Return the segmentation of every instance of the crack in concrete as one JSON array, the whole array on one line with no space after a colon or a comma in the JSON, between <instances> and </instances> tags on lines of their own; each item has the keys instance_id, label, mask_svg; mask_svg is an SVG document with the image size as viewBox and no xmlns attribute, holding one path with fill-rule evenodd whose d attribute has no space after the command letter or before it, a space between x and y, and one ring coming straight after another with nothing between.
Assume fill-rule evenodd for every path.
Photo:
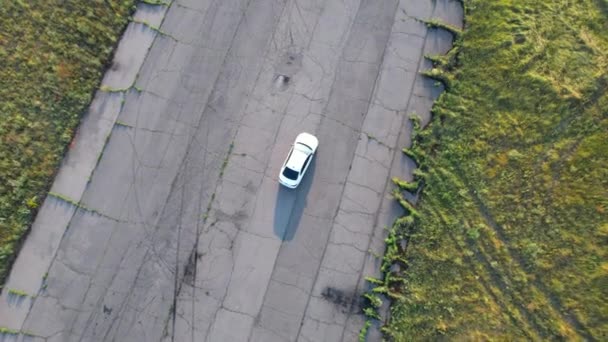
<instances>
[{"instance_id":1,"label":"crack in concrete","mask_svg":"<svg viewBox=\"0 0 608 342\"><path fill-rule=\"evenodd\" d=\"M289 283L285 282L272 278L271 277L270 281L279 284L297 289L298 290L305 294L310 294L310 291L309 291L294 284Z\"/></svg>"},{"instance_id":2,"label":"crack in concrete","mask_svg":"<svg viewBox=\"0 0 608 342\"><path fill-rule=\"evenodd\" d=\"M372 159L367 156L367 154L362 154L355 152L355 156L363 159L371 163L376 163L383 167L384 169L388 171L390 167L390 165L386 165L385 163L386 161L376 159ZM388 151L390 152L389 153L393 154L393 149L392 149ZM370 141L375 141L372 139L368 139L368 145ZM378 143L378 145L382 145L382 143ZM374 156L373 152L371 155Z\"/></svg>"},{"instance_id":3,"label":"crack in concrete","mask_svg":"<svg viewBox=\"0 0 608 342\"><path fill-rule=\"evenodd\" d=\"M344 193L342 197L348 201L349 201L354 204L361 209L360 213L369 215L373 215L374 213L369 210L365 205L355 200L349 196L345 194ZM356 186L358 185L354 184L352 184Z\"/></svg>"},{"instance_id":4,"label":"crack in concrete","mask_svg":"<svg viewBox=\"0 0 608 342\"><path fill-rule=\"evenodd\" d=\"M307 314L304 318L305 319L312 321L318 324L321 324L330 326L334 326L345 327L345 325L335 321L327 321L320 319L311 317L311 316ZM323 299L323 298L316 296L312 296L318 299Z\"/></svg>"},{"instance_id":5,"label":"crack in concrete","mask_svg":"<svg viewBox=\"0 0 608 342\"><path fill-rule=\"evenodd\" d=\"M348 228L348 226L339 222L340 221L333 222L335 223L333 224L336 225L342 228L350 233L357 235L361 235L369 237L372 234L368 234L360 231L356 231ZM329 241L335 244L339 244L340 243L333 241ZM332 239L334 238L332 235ZM366 252L367 254L367 251Z\"/></svg>"},{"instance_id":6,"label":"crack in concrete","mask_svg":"<svg viewBox=\"0 0 608 342\"><path fill-rule=\"evenodd\" d=\"M368 190L374 193L374 194L381 195L384 191L381 190L379 191L368 185L361 184L354 181L350 180L350 176L348 180L347 178L346 184L351 184Z\"/></svg>"},{"instance_id":7,"label":"crack in concrete","mask_svg":"<svg viewBox=\"0 0 608 342\"><path fill-rule=\"evenodd\" d=\"M358 247L353 244L344 242L334 242L330 241L330 245L331 244L335 246L340 246L349 247L354 249L364 254L366 254L369 252L366 250L362 249ZM362 235L370 236L371 235L360 233L356 233ZM356 272L356 269L352 269L355 270Z\"/></svg>"}]
</instances>

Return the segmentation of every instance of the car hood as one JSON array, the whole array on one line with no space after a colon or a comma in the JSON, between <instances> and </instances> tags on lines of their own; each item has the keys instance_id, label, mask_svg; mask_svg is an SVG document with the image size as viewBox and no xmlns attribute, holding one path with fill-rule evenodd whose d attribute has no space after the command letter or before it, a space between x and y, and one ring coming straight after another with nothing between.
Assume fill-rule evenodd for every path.
<instances>
[{"instance_id":1,"label":"car hood","mask_svg":"<svg viewBox=\"0 0 608 342\"><path fill-rule=\"evenodd\" d=\"M298 135L296 139L296 143L302 143L310 147L313 151L317 148L319 143L317 138L311 134L304 132Z\"/></svg>"}]
</instances>

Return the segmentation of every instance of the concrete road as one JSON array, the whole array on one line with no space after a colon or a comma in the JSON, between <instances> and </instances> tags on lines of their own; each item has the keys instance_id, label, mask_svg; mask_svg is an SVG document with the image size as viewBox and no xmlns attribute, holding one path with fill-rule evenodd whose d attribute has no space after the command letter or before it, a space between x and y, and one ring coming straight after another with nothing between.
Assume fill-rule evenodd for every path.
<instances>
[{"instance_id":1,"label":"concrete road","mask_svg":"<svg viewBox=\"0 0 608 342\"><path fill-rule=\"evenodd\" d=\"M33 340L66 341L355 341L364 321L360 314L359 295L365 288L364 276L376 274L378 263L369 251L383 252L383 230L398 214L388 194L390 176L411 177L412 164L399 151L409 140L408 114L416 112L428 122L428 109L441 89L417 73L426 66L423 53L445 53L451 44L450 33L428 29L417 19L434 17L458 26L463 13L458 2L454 0L176 0L150 14L161 24L158 30L146 21L150 50L138 57L144 62L141 69L128 68L133 58L125 57L105 76L106 91L98 93L88 116L112 130L90 177L74 201L66 200L69 190L53 192L36 222L53 222L53 214L65 217L65 233L58 239L39 291L20 312L20 330ZM278 186L277 173L295 136L303 130L317 135L321 144L301 186L294 191ZM7 285L15 284L25 267L17 267ZM64 166L69 169L71 160L78 161L78 152L72 152ZM54 188L71 181L61 173ZM9 320L6 309L0 308L0 319ZM376 331L369 336L372 341L380 338ZM29 256L20 256L22 266Z\"/></svg>"}]
</instances>

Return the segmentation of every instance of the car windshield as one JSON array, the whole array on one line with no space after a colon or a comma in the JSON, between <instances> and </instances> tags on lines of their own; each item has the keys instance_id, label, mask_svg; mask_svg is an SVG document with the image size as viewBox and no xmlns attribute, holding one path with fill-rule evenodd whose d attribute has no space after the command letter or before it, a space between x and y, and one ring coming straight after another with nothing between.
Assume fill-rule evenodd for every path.
<instances>
[{"instance_id":1,"label":"car windshield","mask_svg":"<svg viewBox=\"0 0 608 342\"><path fill-rule=\"evenodd\" d=\"M312 151L312 148L309 146L301 142L296 143L305 147L309 150Z\"/></svg>"},{"instance_id":2,"label":"car windshield","mask_svg":"<svg viewBox=\"0 0 608 342\"><path fill-rule=\"evenodd\" d=\"M298 172L293 170L286 166L283 172L283 176L291 180L297 180L299 174Z\"/></svg>"}]
</instances>

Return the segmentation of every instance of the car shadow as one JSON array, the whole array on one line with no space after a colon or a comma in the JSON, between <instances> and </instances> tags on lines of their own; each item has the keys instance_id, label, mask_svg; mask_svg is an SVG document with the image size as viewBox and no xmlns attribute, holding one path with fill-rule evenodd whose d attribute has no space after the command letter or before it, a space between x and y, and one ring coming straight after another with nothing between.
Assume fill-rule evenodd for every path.
<instances>
[{"instance_id":1,"label":"car shadow","mask_svg":"<svg viewBox=\"0 0 608 342\"><path fill-rule=\"evenodd\" d=\"M304 210L306 206L306 200L314 179L316 164L316 156L309 162L311 163L300 185L295 189L290 189L278 184L279 187L276 199L274 218L274 233L283 241L288 241L292 240L298 227Z\"/></svg>"}]
</instances>

